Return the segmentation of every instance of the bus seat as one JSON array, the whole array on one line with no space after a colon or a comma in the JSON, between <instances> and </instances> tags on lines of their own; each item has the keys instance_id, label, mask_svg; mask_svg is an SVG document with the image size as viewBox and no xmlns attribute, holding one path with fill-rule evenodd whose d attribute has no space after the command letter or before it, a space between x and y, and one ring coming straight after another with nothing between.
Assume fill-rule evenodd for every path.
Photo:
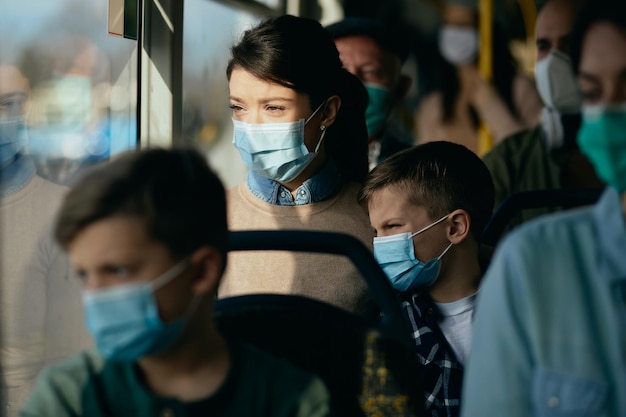
<instances>
[{"instance_id":1,"label":"bus seat","mask_svg":"<svg viewBox=\"0 0 626 417\"><path fill-rule=\"evenodd\" d=\"M490 220L485 227L481 239L481 243L485 245L495 247L499 241L507 231L510 223L517 215L524 210L537 209L565 209L587 205L595 203L599 198L603 191L602 189L590 188L571 188L569 189L551 189L524 191L513 194L503 201L495 211Z\"/></svg>"},{"instance_id":2,"label":"bus seat","mask_svg":"<svg viewBox=\"0 0 626 417\"><path fill-rule=\"evenodd\" d=\"M303 296L279 294L251 294L218 299L215 306L215 317L220 331L228 337L237 338L290 361L299 367L319 375L329 388L335 415L358 416L374 416L379 415L412 416L418 415L414 399L420 392L417 379L417 365L409 335L410 330L393 291L370 251L357 239L347 235L327 232L289 231L231 231L231 250L290 250L342 254L351 259L368 284L381 311L380 319L374 320L361 317L324 302Z\"/></svg>"}]
</instances>

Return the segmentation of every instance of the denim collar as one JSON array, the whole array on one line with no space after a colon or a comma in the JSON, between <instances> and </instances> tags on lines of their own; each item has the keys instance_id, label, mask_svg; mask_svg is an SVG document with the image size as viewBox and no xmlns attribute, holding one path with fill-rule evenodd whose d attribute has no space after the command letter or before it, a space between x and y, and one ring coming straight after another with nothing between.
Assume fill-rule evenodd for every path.
<instances>
[{"instance_id":1,"label":"denim collar","mask_svg":"<svg viewBox=\"0 0 626 417\"><path fill-rule=\"evenodd\" d=\"M305 181L296 191L296 198L294 199L290 191L279 183L273 180L250 171L247 177L247 185L252 194L258 198L266 202L274 205L289 206L310 204L325 200L334 194L340 183L340 175L335 163L329 160L315 175Z\"/></svg>"},{"instance_id":2,"label":"denim collar","mask_svg":"<svg viewBox=\"0 0 626 417\"><path fill-rule=\"evenodd\" d=\"M620 196L617 190L611 187L607 187L600 199L593 209L593 219L597 236L599 247L596 252L599 256L601 269L609 281L626 281L626 258L623 251L626 247L626 225L622 208Z\"/></svg>"},{"instance_id":3,"label":"denim collar","mask_svg":"<svg viewBox=\"0 0 626 417\"><path fill-rule=\"evenodd\" d=\"M34 175L36 170L33 160L30 157L19 154L13 163L0 171L0 198L4 198L21 190L30 182Z\"/></svg>"}]
</instances>

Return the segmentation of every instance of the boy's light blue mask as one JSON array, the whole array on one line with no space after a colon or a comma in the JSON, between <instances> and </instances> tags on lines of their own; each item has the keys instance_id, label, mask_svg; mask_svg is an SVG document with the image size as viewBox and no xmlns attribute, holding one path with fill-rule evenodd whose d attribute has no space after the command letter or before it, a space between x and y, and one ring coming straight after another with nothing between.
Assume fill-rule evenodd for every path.
<instances>
[{"instance_id":1,"label":"boy's light blue mask","mask_svg":"<svg viewBox=\"0 0 626 417\"><path fill-rule=\"evenodd\" d=\"M15 117L11 118L0 118L0 169L7 166L27 144L27 137L25 121L23 117Z\"/></svg>"},{"instance_id":2,"label":"boy's light blue mask","mask_svg":"<svg viewBox=\"0 0 626 417\"><path fill-rule=\"evenodd\" d=\"M452 245L451 242L439 257L423 262L417 259L416 260L413 242L413 237L431 228L447 219L449 214L415 233L406 232L383 237L374 237L374 256L387 276L393 288L401 292L411 291L417 289L430 286L437 280L440 270L440 260L445 255Z\"/></svg>"},{"instance_id":3,"label":"boy's light blue mask","mask_svg":"<svg viewBox=\"0 0 626 417\"><path fill-rule=\"evenodd\" d=\"M364 84L369 97L369 102L365 112L365 116L368 134L369 137L381 131L385 125L387 117L386 108L387 110L387 103L389 95L389 89L381 85L368 83Z\"/></svg>"},{"instance_id":4,"label":"boy's light blue mask","mask_svg":"<svg viewBox=\"0 0 626 417\"><path fill-rule=\"evenodd\" d=\"M309 164L317 155L326 131L322 129L322 133L314 152L309 152L304 142L304 127L319 110L325 102L323 102L306 121L302 119L295 122L252 124L233 119L234 130L233 135L233 143L238 150L244 162L251 171L278 182L289 182L296 178Z\"/></svg>"},{"instance_id":5,"label":"boy's light blue mask","mask_svg":"<svg viewBox=\"0 0 626 417\"><path fill-rule=\"evenodd\" d=\"M164 323L160 318L154 292L180 275L189 264L188 260L183 260L159 277L152 281L120 285L101 290L87 290L83 292L83 301L87 327L94 340L99 351L108 359L119 361L133 362L143 357L166 350L177 340L181 333L186 320L197 304L198 299L194 300L187 312L180 318L170 323Z\"/></svg>"},{"instance_id":6,"label":"boy's light blue mask","mask_svg":"<svg viewBox=\"0 0 626 417\"><path fill-rule=\"evenodd\" d=\"M607 184L622 192L626 192L626 102L618 105L608 106L601 105L595 106L583 106L583 118L581 127L578 133L578 144L582 153L587 156L594 167L598 176Z\"/></svg>"}]
</instances>

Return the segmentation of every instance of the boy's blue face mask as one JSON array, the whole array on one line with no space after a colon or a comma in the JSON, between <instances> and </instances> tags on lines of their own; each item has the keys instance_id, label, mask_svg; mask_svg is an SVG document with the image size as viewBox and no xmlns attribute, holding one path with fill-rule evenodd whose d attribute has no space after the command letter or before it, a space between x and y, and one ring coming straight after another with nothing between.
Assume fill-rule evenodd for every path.
<instances>
[{"instance_id":1,"label":"boy's blue face mask","mask_svg":"<svg viewBox=\"0 0 626 417\"><path fill-rule=\"evenodd\" d=\"M387 103L389 96L389 89L381 85L366 83L364 85L368 93L369 101L366 109L365 116L368 134L370 137L376 133L380 132L385 125L387 117Z\"/></svg>"},{"instance_id":2,"label":"boy's blue face mask","mask_svg":"<svg viewBox=\"0 0 626 417\"><path fill-rule=\"evenodd\" d=\"M594 167L598 176L607 184L622 192L626 192L626 103L613 106L583 106L583 119L581 127L578 133L578 144L581 151L590 161Z\"/></svg>"},{"instance_id":3,"label":"boy's blue face mask","mask_svg":"<svg viewBox=\"0 0 626 417\"><path fill-rule=\"evenodd\" d=\"M309 152L304 142L304 127L326 102L323 102L306 121L302 119L295 122L254 124L233 120L234 127L233 138L233 143L238 150L244 162L251 171L278 182L289 182L296 178L309 164L317 155L326 131L323 130L314 152Z\"/></svg>"},{"instance_id":4,"label":"boy's blue face mask","mask_svg":"<svg viewBox=\"0 0 626 417\"><path fill-rule=\"evenodd\" d=\"M160 318L154 292L180 275L188 265L188 261L184 260L153 281L120 285L101 290L84 291L83 296L84 309L86 317L87 327L94 340L98 349L105 358L118 361L133 362L143 357L166 350L177 340L181 333L186 320L197 304L198 299L194 300L187 312L180 318L170 323L164 323Z\"/></svg>"},{"instance_id":5,"label":"boy's blue face mask","mask_svg":"<svg viewBox=\"0 0 626 417\"><path fill-rule=\"evenodd\" d=\"M23 117L14 117L12 118L0 118L0 168L3 168L10 163L25 146L27 142L26 125Z\"/></svg>"},{"instance_id":6,"label":"boy's blue face mask","mask_svg":"<svg viewBox=\"0 0 626 417\"><path fill-rule=\"evenodd\" d=\"M449 214L413 234L409 232L382 237L374 237L374 256L387 276L393 288L401 292L410 291L425 287L431 286L437 280L440 270L440 264L441 258L445 255L452 245L451 242L439 257L423 262L417 259L416 260L413 243L413 237L431 228L447 219Z\"/></svg>"}]
</instances>

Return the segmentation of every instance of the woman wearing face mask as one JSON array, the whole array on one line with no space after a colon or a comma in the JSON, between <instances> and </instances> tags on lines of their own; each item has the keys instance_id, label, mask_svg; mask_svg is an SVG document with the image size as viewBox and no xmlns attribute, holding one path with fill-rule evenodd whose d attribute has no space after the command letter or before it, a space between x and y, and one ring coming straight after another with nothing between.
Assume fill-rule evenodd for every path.
<instances>
[{"instance_id":1,"label":"woman wearing face mask","mask_svg":"<svg viewBox=\"0 0 626 417\"><path fill-rule=\"evenodd\" d=\"M514 231L501 245L488 270L479 298L475 319L473 341L464 387L462 417L484 416L487 409L490 415L525 416L568 415L626 416L626 377L624 309L626 274L626 77L626 3L610 0L596 0L583 7L571 36L571 57L583 98L582 125L578 135L578 145L594 166L600 178L608 184L598 203L591 207L541 218Z\"/></svg>"},{"instance_id":2,"label":"woman wearing face mask","mask_svg":"<svg viewBox=\"0 0 626 417\"><path fill-rule=\"evenodd\" d=\"M299 229L344 232L355 236L371 247L371 232L368 220L355 201L359 183L367 173L367 134L364 116L367 100L367 93L358 79L343 69L338 52L328 32L317 21L291 16L284 16L264 22L244 33L240 42L232 48L232 57L227 69L234 128L233 142L249 169L248 179L228 192L229 225L232 230L279 229ZM325 255L282 253L258 254L247 252L232 254L232 261L219 289L219 297L251 293L285 293L302 295L322 300L353 312L365 313L371 305L365 282L347 260Z\"/></svg>"},{"instance_id":3,"label":"woman wearing face mask","mask_svg":"<svg viewBox=\"0 0 626 417\"><path fill-rule=\"evenodd\" d=\"M479 52L479 35L477 29L478 19L475 0L448 0L443 11L444 24L438 35L439 62L435 83L438 87L423 99L416 113L417 138L420 143L443 139L462 144L475 152L479 151L478 146L478 128L481 122L485 123L496 143L503 138L524 128L535 126L542 106L541 101L532 81L519 73L514 60L508 48L508 38L496 23L493 27L493 86L485 81L479 73L476 65Z\"/></svg>"}]
</instances>

